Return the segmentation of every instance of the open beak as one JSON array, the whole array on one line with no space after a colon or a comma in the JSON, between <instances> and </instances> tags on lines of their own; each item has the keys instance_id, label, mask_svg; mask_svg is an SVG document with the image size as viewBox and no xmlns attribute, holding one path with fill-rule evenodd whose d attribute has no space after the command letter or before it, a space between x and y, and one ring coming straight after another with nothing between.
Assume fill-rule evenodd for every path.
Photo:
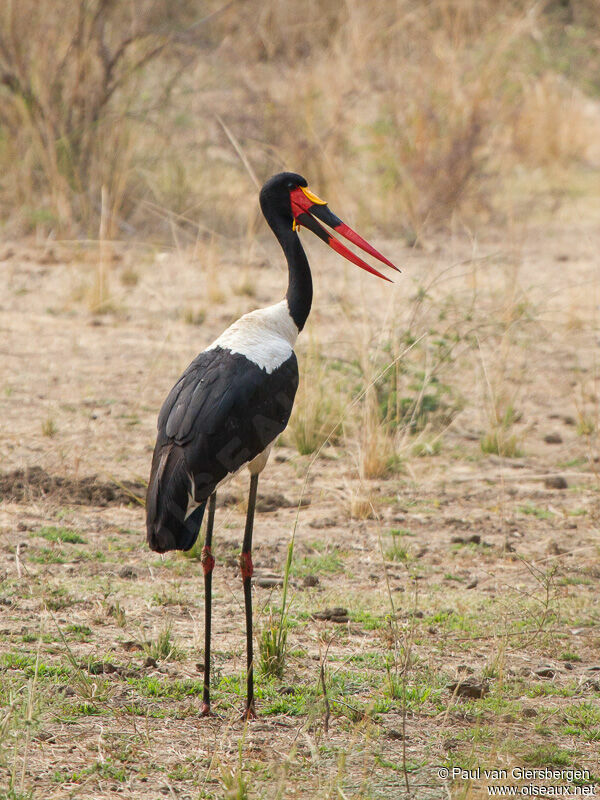
<instances>
[{"instance_id":1,"label":"open beak","mask_svg":"<svg viewBox=\"0 0 600 800\"><path fill-rule=\"evenodd\" d=\"M367 253L398 272L401 271L358 234L331 212L326 203L305 187L297 187L290 192L291 208L294 219L294 229L303 226L310 230L337 252L353 263L365 270L383 279L392 282L388 278L360 258L320 225L319 220L324 223Z\"/></svg>"}]
</instances>

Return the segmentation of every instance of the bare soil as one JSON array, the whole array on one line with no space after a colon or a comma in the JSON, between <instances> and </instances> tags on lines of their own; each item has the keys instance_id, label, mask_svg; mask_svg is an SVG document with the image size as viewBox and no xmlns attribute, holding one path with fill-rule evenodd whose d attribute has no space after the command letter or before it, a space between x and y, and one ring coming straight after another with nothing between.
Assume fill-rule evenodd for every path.
<instances>
[{"instance_id":1,"label":"bare soil","mask_svg":"<svg viewBox=\"0 0 600 800\"><path fill-rule=\"evenodd\" d=\"M290 539L295 530L286 667L281 680L258 675L258 721L242 724L244 657L243 599L236 561L243 532L246 476L239 476L219 498L215 539L214 718L201 719L203 603L201 562L178 553L159 558L145 548L143 498L160 402L190 359L242 312L280 299L286 282L280 255L270 241L239 246L199 243L194 252L116 248L109 276L110 299L100 314L90 309L90 293L97 278L98 251L75 244L13 244L0 251L0 435L2 457L0 492L0 795L12 798L302 797L387 798L486 798L489 779L444 779L438 769L527 766L588 769L588 784L600 781L600 533L597 346L600 287L597 225L582 218L486 234L476 241L457 234L415 251L397 242L377 243L404 271L392 289L310 244L315 276L315 307L299 353L317 339L324 353L349 363L405 332L456 331L457 355L439 376L461 399L461 410L443 430L431 430L431 454L416 455L406 434L399 466L378 479L360 478L361 436L349 419L339 440L316 458L298 453L284 435L261 479L255 534L255 627L257 641L281 605L281 578ZM512 414L506 428L519 444L512 458L481 452L494 402ZM348 391L350 401L364 386L356 379Z\"/></svg>"}]
</instances>

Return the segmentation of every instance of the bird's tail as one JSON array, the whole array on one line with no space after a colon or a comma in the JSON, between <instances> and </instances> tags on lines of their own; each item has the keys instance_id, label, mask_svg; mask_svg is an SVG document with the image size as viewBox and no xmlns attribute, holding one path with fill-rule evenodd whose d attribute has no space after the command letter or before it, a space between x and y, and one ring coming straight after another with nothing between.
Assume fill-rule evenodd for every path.
<instances>
[{"instance_id":1,"label":"bird's tail","mask_svg":"<svg viewBox=\"0 0 600 800\"><path fill-rule=\"evenodd\" d=\"M161 553L170 550L189 550L196 541L202 522L206 501L203 501L189 513L190 504L194 505L191 495L192 485L181 448L174 444L169 444L155 450L147 492L146 505L147 539L150 549Z\"/></svg>"}]
</instances>

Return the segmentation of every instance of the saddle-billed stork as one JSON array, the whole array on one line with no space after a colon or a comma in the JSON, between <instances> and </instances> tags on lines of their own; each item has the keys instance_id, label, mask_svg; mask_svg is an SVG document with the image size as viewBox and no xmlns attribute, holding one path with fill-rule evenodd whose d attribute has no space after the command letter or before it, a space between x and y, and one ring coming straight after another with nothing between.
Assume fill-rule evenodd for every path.
<instances>
[{"instance_id":1,"label":"saddle-billed stork","mask_svg":"<svg viewBox=\"0 0 600 800\"><path fill-rule=\"evenodd\" d=\"M247 692L245 718L254 717L251 577L253 573L251 550L258 477L267 462L273 442L288 424L298 384L298 366L293 346L309 315L313 295L310 267L296 230L304 225L352 263L384 279L389 280L338 241L320 225L318 219L369 254L395 270L395 266L329 210L326 204L309 190L305 178L286 171L270 178L260 190L260 209L284 251L290 276L285 299L277 304L245 314L193 360L172 389L162 407L158 420L158 432L147 492L147 539L151 549L160 553L174 549L189 550L198 536L207 502L208 516L202 559L205 585L205 648L202 716L210 714L210 654L212 573L215 561L211 551L217 488L246 465L250 470L250 485L245 530L240 561L245 603L247 654Z\"/></svg>"}]
</instances>

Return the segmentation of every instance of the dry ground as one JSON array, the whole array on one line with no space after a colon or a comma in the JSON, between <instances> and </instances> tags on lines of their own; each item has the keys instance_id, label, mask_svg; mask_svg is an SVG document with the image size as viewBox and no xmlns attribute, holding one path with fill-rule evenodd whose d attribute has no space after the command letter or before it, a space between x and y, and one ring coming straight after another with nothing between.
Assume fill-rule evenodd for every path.
<instances>
[{"instance_id":1,"label":"dry ground","mask_svg":"<svg viewBox=\"0 0 600 800\"><path fill-rule=\"evenodd\" d=\"M155 798L244 797L387 798L411 795L421 798L488 797L485 780L441 780L437 767L576 766L590 770L589 784L599 780L600 704L600 570L597 360L600 283L597 223L574 213L549 224L468 237L463 231L414 251L397 242L377 243L404 270L392 289L310 243L315 275L315 308L298 350L318 349L339 364L370 364L373 371L400 352L408 328L417 340L404 358L425 375L434 369L453 404L453 414L413 436L400 430L393 442L402 457L379 479L364 477L365 442L360 430L360 401L347 410L342 432L314 463L284 436L258 486L264 502L255 525L255 623L257 637L281 604L281 589L264 579L281 574L297 517L287 658L283 680L258 676L260 718L245 727L240 720L244 660L242 593L235 563L243 529L245 479L237 479L220 500L217 519L214 624L214 719L200 719L203 601L200 563L177 553L160 558L145 547L143 509L135 499L149 470L157 411L171 384L190 359L241 312L280 299L286 279L273 243L238 244L200 241L195 251L156 252L149 248L116 248L103 314L89 310L98 295L98 251L78 244L4 245L0 250L0 405L2 464L0 483L0 788L9 798ZM340 378L341 409L367 385L368 367L358 377ZM481 440L495 431L511 441L511 458L482 452ZM312 613L340 605L348 611L344 623L312 619ZM438 338L452 342L452 357L435 362ZM458 678L471 679L473 698L451 688Z\"/></svg>"}]
</instances>

